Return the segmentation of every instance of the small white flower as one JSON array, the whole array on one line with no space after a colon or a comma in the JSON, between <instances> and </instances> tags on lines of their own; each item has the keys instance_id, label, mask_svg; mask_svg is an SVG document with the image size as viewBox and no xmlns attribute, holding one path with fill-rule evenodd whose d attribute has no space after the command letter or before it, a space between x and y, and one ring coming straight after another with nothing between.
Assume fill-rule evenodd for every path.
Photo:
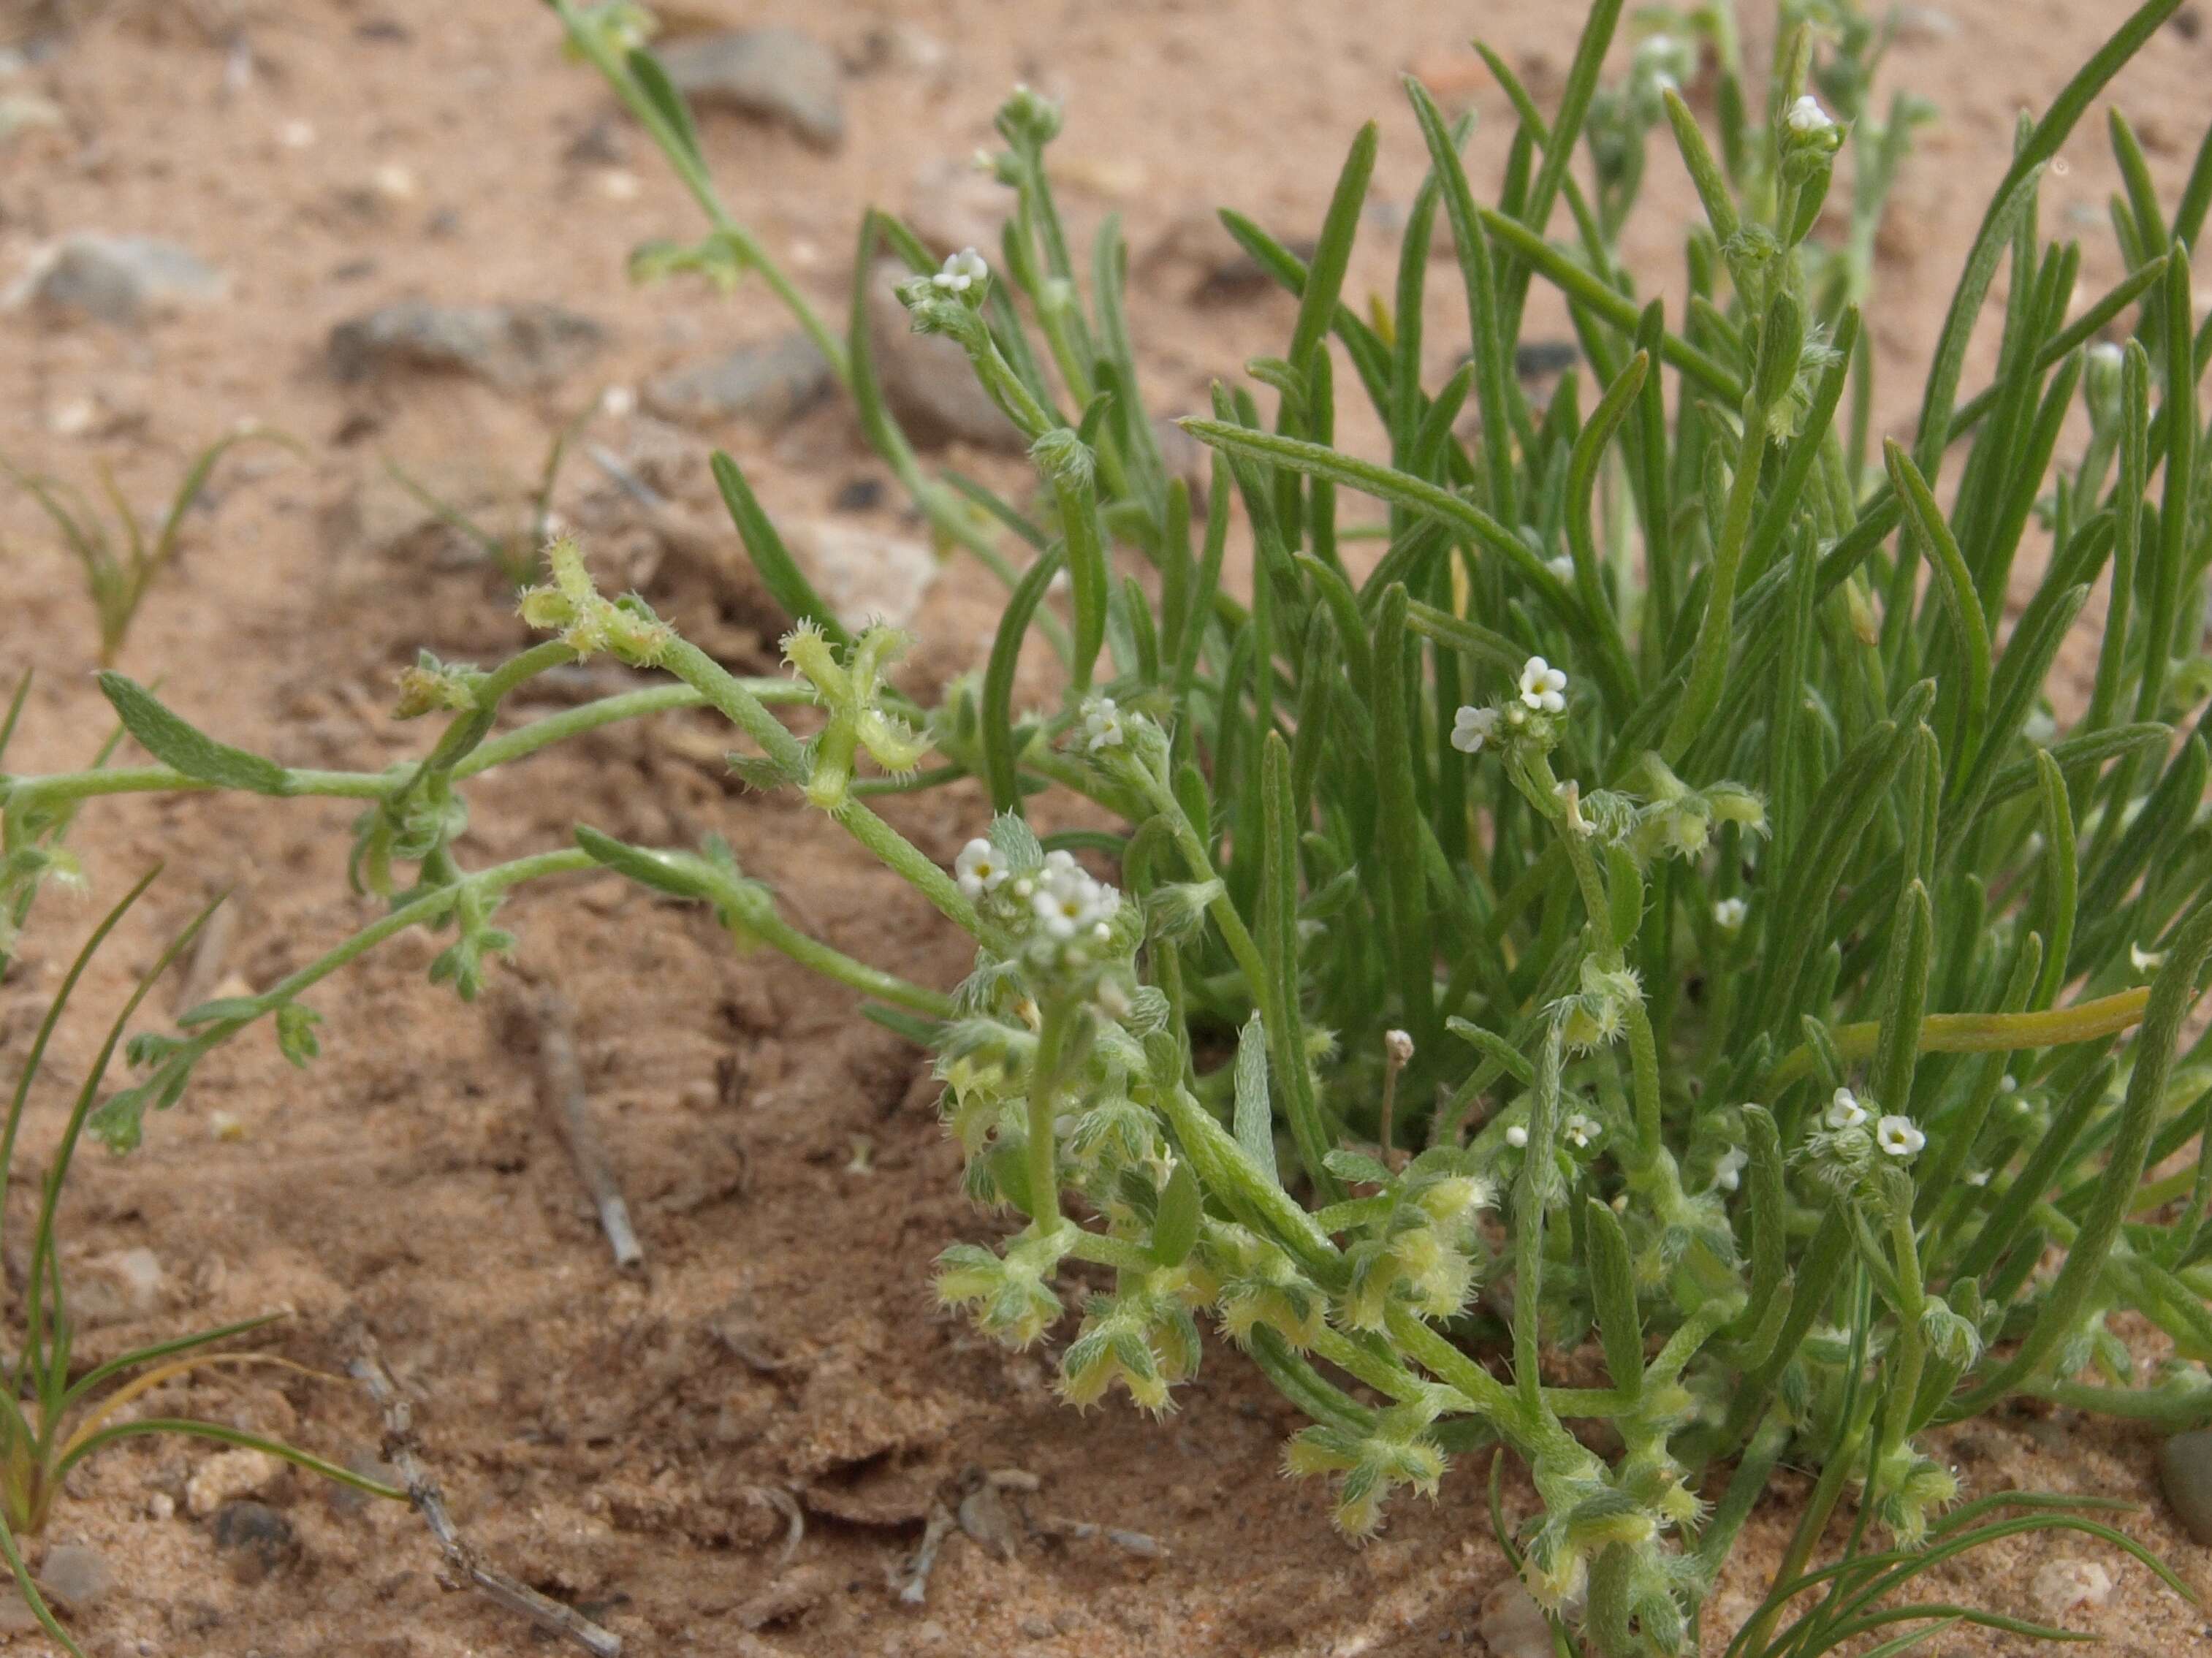
<instances>
[{"instance_id":1,"label":"small white flower","mask_svg":"<svg viewBox=\"0 0 2212 1658\"><path fill-rule=\"evenodd\" d=\"M1984 1169L1973 1169L1966 1172L1962 1177L1965 1182L1971 1187L1984 1187L1987 1186L1990 1179L1990 1171Z\"/></svg>"},{"instance_id":2,"label":"small white flower","mask_svg":"<svg viewBox=\"0 0 2212 1658\"><path fill-rule=\"evenodd\" d=\"M1869 1114L1849 1088L1838 1088L1824 1116L1828 1127L1838 1131L1858 1127L1866 1121Z\"/></svg>"},{"instance_id":3,"label":"small white flower","mask_svg":"<svg viewBox=\"0 0 2212 1658\"><path fill-rule=\"evenodd\" d=\"M2146 951L2131 941L2129 952L2132 969L2139 974L2154 972L2163 965L2166 952Z\"/></svg>"},{"instance_id":4,"label":"small white flower","mask_svg":"<svg viewBox=\"0 0 2212 1658\"><path fill-rule=\"evenodd\" d=\"M946 258L941 270L929 279L936 288L949 294L963 294L988 280L989 273L988 265L975 248L970 246Z\"/></svg>"},{"instance_id":5,"label":"small white flower","mask_svg":"<svg viewBox=\"0 0 2212 1658\"><path fill-rule=\"evenodd\" d=\"M1575 567L1572 556L1566 555L1560 555L1546 561L1547 569L1563 582L1572 582L1575 578Z\"/></svg>"},{"instance_id":6,"label":"small white flower","mask_svg":"<svg viewBox=\"0 0 2212 1658\"><path fill-rule=\"evenodd\" d=\"M1395 1066L1402 1067L1412 1060L1415 1051L1413 1039L1408 1032L1399 1029L1385 1030L1382 1040L1387 1059Z\"/></svg>"},{"instance_id":7,"label":"small white flower","mask_svg":"<svg viewBox=\"0 0 2212 1658\"><path fill-rule=\"evenodd\" d=\"M1085 932L1102 944L1110 938L1110 922L1119 908L1121 893L1092 878L1065 850L1048 853L1044 873L1031 899L1033 909L1048 936L1059 940L1071 940Z\"/></svg>"},{"instance_id":8,"label":"small white flower","mask_svg":"<svg viewBox=\"0 0 2212 1658\"><path fill-rule=\"evenodd\" d=\"M1793 104L1785 117L1785 124L1792 132L1805 135L1818 135L1832 131L1835 124L1814 94L1808 93L1800 96Z\"/></svg>"},{"instance_id":9,"label":"small white flower","mask_svg":"<svg viewBox=\"0 0 2212 1658\"><path fill-rule=\"evenodd\" d=\"M1565 692L1569 680L1564 671L1552 667L1540 656L1532 656L1523 667L1518 681L1522 703L1532 709L1551 713L1562 712L1565 707Z\"/></svg>"},{"instance_id":10,"label":"small white flower","mask_svg":"<svg viewBox=\"0 0 2212 1658\"><path fill-rule=\"evenodd\" d=\"M1114 699L1103 695L1088 699L1081 708L1085 750L1094 754L1104 748L1122 745L1126 741L1127 735L1121 714Z\"/></svg>"},{"instance_id":11,"label":"small white flower","mask_svg":"<svg viewBox=\"0 0 2212 1658\"><path fill-rule=\"evenodd\" d=\"M1494 734L1501 716L1496 708L1462 706L1457 709L1449 738L1452 747L1470 756L1480 752Z\"/></svg>"},{"instance_id":12,"label":"small white flower","mask_svg":"<svg viewBox=\"0 0 2212 1658\"><path fill-rule=\"evenodd\" d=\"M1565 1138L1577 1149L1587 1149L1601 1132L1601 1125L1594 1119L1584 1114L1577 1112L1568 1115L1564 1128Z\"/></svg>"},{"instance_id":13,"label":"small white flower","mask_svg":"<svg viewBox=\"0 0 2212 1658\"><path fill-rule=\"evenodd\" d=\"M1528 1143L1528 1136L1526 1126L1516 1123L1506 1127L1504 1137L1507 1145L1516 1149L1525 1148Z\"/></svg>"},{"instance_id":14,"label":"small white flower","mask_svg":"<svg viewBox=\"0 0 2212 1658\"><path fill-rule=\"evenodd\" d=\"M1747 914L1747 903L1742 897L1732 896L1716 902L1713 911L1715 921L1724 932L1735 932L1743 926Z\"/></svg>"},{"instance_id":15,"label":"small white flower","mask_svg":"<svg viewBox=\"0 0 2212 1658\"><path fill-rule=\"evenodd\" d=\"M2001 1092L2009 1094L2016 1092L2019 1087L2018 1079L2008 1072L2002 1076L1998 1085Z\"/></svg>"},{"instance_id":16,"label":"small white flower","mask_svg":"<svg viewBox=\"0 0 2212 1658\"><path fill-rule=\"evenodd\" d=\"M1917 1155L1926 1145L1926 1136L1906 1116L1892 1113L1881 1118L1876 1128L1876 1139L1881 1150L1891 1157L1907 1161Z\"/></svg>"},{"instance_id":17,"label":"small white flower","mask_svg":"<svg viewBox=\"0 0 2212 1658\"><path fill-rule=\"evenodd\" d=\"M1715 1169L1714 1186L1722 1191L1732 1193L1739 1189L1741 1172L1749 1162L1748 1153L1741 1148L1730 1148L1719 1160Z\"/></svg>"},{"instance_id":18,"label":"small white flower","mask_svg":"<svg viewBox=\"0 0 2212 1658\"><path fill-rule=\"evenodd\" d=\"M954 870L962 892L972 901L996 890L1007 879L1009 872L990 841L980 837L971 840L957 857Z\"/></svg>"}]
</instances>

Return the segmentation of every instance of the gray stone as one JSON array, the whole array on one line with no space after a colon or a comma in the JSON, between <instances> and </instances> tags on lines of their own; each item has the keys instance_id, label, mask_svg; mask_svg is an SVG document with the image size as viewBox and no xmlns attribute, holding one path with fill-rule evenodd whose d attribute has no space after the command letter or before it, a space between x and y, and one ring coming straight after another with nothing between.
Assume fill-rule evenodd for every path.
<instances>
[{"instance_id":1,"label":"gray stone","mask_svg":"<svg viewBox=\"0 0 2212 1658\"><path fill-rule=\"evenodd\" d=\"M173 243L149 237L87 232L70 236L43 250L7 296L11 306L31 302L80 313L117 325L132 325L191 306L210 304L222 298L228 288L227 278L189 250Z\"/></svg>"},{"instance_id":2,"label":"gray stone","mask_svg":"<svg viewBox=\"0 0 2212 1658\"><path fill-rule=\"evenodd\" d=\"M215 1514L213 1528L216 1545L234 1579L249 1587L288 1567L300 1557L301 1546L292 1524L277 1510L257 1501L241 1500L225 1504Z\"/></svg>"},{"instance_id":3,"label":"gray stone","mask_svg":"<svg viewBox=\"0 0 2212 1658\"><path fill-rule=\"evenodd\" d=\"M58 104L33 94L0 94L0 146L4 146L21 132L40 128L58 129L65 124L64 113Z\"/></svg>"},{"instance_id":4,"label":"gray stone","mask_svg":"<svg viewBox=\"0 0 2212 1658\"><path fill-rule=\"evenodd\" d=\"M592 319L554 305L442 307L416 300L387 306L333 327L327 349L332 370L342 381L357 381L392 371L417 370L465 374L505 388L550 386L580 367L603 348L606 331Z\"/></svg>"},{"instance_id":5,"label":"gray stone","mask_svg":"<svg viewBox=\"0 0 2212 1658\"><path fill-rule=\"evenodd\" d=\"M2159 1461L2161 1483L2166 1500L2195 1541L2212 1547L2212 1428L2182 1433L2167 1439L2160 1449Z\"/></svg>"},{"instance_id":6,"label":"gray stone","mask_svg":"<svg viewBox=\"0 0 2212 1658\"><path fill-rule=\"evenodd\" d=\"M910 438L924 446L956 439L1011 453L1023 452L1027 446L1021 434L982 387L964 350L949 337L915 334L908 313L897 296L897 286L911 275L897 260L879 260L870 275L867 307L877 370L886 400Z\"/></svg>"},{"instance_id":7,"label":"gray stone","mask_svg":"<svg viewBox=\"0 0 2212 1658\"><path fill-rule=\"evenodd\" d=\"M823 521L795 525L787 533L787 543L823 599L841 623L856 630L872 618L901 627L911 621L939 573L939 562L928 547L919 540L886 534L861 526Z\"/></svg>"},{"instance_id":8,"label":"gray stone","mask_svg":"<svg viewBox=\"0 0 2212 1658\"><path fill-rule=\"evenodd\" d=\"M91 1328L144 1316L160 1309L164 1301L165 1278L161 1262L151 1250L142 1247L106 1254L87 1261L78 1270L70 1297L70 1309L81 1327Z\"/></svg>"},{"instance_id":9,"label":"gray stone","mask_svg":"<svg viewBox=\"0 0 2212 1658\"><path fill-rule=\"evenodd\" d=\"M1494 1587L1483 1599L1476 1631L1496 1658L1552 1658L1553 1645L1550 1627L1539 1606L1517 1577L1508 1577Z\"/></svg>"},{"instance_id":10,"label":"gray stone","mask_svg":"<svg viewBox=\"0 0 2212 1658\"><path fill-rule=\"evenodd\" d=\"M761 27L678 41L660 52L660 60L674 86L699 108L720 106L785 125L810 143L823 149L835 148L844 137L840 66L836 58L818 42L798 30Z\"/></svg>"},{"instance_id":11,"label":"gray stone","mask_svg":"<svg viewBox=\"0 0 2212 1658\"><path fill-rule=\"evenodd\" d=\"M927 163L917 172L908 201L906 225L929 250L941 258L973 246L988 258L995 258L1001 241L1001 228L1017 204L1014 193L994 177L963 161L941 157Z\"/></svg>"},{"instance_id":12,"label":"gray stone","mask_svg":"<svg viewBox=\"0 0 2212 1658\"><path fill-rule=\"evenodd\" d=\"M807 335L795 331L773 342L742 346L719 357L655 377L642 386L640 401L651 414L674 422L696 422L735 418L767 425L781 424L804 411L828 392L834 380L830 365Z\"/></svg>"},{"instance_id":13,"label":"gray stone","mask_svg":"<svg viewBox=\"0 0 2212 1658\"><path fill-rule=\"evenodd\" d=\"M48 1595L76 1612L89 1609L107 1597L114 1584L113 1572L103 1556L91 1547L76 1544L58 1544L49 1549L37 1576L38 1582Z\"/></svg>"}]
</instances>

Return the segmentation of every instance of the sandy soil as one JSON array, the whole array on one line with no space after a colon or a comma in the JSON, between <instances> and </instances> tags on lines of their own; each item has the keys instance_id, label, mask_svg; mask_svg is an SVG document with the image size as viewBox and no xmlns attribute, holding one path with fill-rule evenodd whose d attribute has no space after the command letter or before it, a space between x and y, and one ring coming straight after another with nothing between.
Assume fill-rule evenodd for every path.
<instances>
[{"instance_id":1,"label":"sandy soil","mask_svg":"<svg viewBox=\"0 0 2212 1658\"><path fill-rule=\"evenodd\" d=\"M977 1236L919 1057L781 960L737 957L702 920L603 879L526 892L509 906L523 973L565 993L648 1267L618 1275L544 1113L504 984L472 1011L424 982L431 944L399 943L322 993L325 1057L296 1073L259 1034L217 1057L135 1157L82 1165L67 1212L71 1270L97 1287L125 1250L151 1249L163 1276L150 1301L87 1290L92 1352L288 1304L281 1352L335 1368L365 1327L409 1388L457 1519L495 1560L605 1620L639 1654L1345 1654L1477 1649L1476 1606L1506 1570L1480 1510L1480 1456L1358 1552L1330 1533L1325 1491L1276 1476L1290 1412L1224 1350L1165 1423L1061 1408L1040 1356L1008 1357L930 1309L928 1263L947 1240ZM514 498L558 425L598 392L786 327L763 294L631 289L623 258L643 238L693 232L690 207L638 141L617 161L570 159L611 102L521 0L81 6L54 52L0 82L54 101L64 120L0 146L0 281L56 235L93 228L173 237L228 273L228 300L139 331L0 315L0 453L88 482L99 464L150 507L208 437L250 416L298 434L308 453L235 460L129 643L123 665L204 725L295 764L377 766L422 740L385 718L393 674L418 646L485 660L521 640L495 587L435 535L387 540L386 455L465 493ZM1017 77L1067 100L1062 171L1079 228L1120 211L1138 257L1137 328L1155 410L1177 413L1288 330L1279 296L1195 308L1188 261L1145 258L1224 203L1294 235L1316 223L1351 131L1382 118L1379 197L1403 203L1419 179L1419 142L1395 84L1407 66L1474 89L1476 26L1554 96L1581 8L1139 0L1113 7L725 0L690 9L811 29L847 58L848 141L831 155L733 117L708 119L705 142L733 206L833 308L848 291L851 228L869 202L904 208L922 164L968 155ZM76 1624L99 1653L442 1655L547 1650L510 1616L443 1586L428 1537L404 1509L343 1503L294 1476L265 1492L297 1533L298 1558L250 1585L180 1497L201 1451L167 1443L117 1450L76 1481L49 1535L100 1549L120 1581ZM792 803L729 793L677 725L599 737L476 787L472 862L561 843L575 819L656 842L717 830L833 943L944 985L963 963L919 902ZM1899 423L2019 108L2042 105L2124 10L2115 0L1956 0L1921 17L1888 73L1941 103L1884 234L1881 416ZM89 1014L216 884L237 887L228 971L264 986L374 914L345 893L348 809L332 803L146 799L102 804L77 836L103 893L160 857L169 871L94 983ZM407 296L567 304L611 330L608 350L554 390L521 394L450 377L342 386L322 356L333 323ZM88 604L29 501L1 490L0 678L40 669L14 764L31 771L78 764L104 733ZM1949 1441L1970 1492L2030 1485L2142 1499L2125 1527L2212 1590L2212 1559L2160 1511L2148 1439L2063 1416L2001 1413ZM678 489L704 510L696 445L732 446L777 514L823 519L844 486L884 474L835 404L775 429L695 434ZM292 1378L204 1380L171 1391L176 1407L287 1435L341 1459L374 1454L374 1417L350 1388ZM2193 149L2212 41L2171 29L2119 84L2170 201ZM2132 1658L2212 1649L2212 1629L2133 1563L2100 1555L2115 1591L2069 1617ZM2121 269L2101 206L2115 178L2094 117L2048 181L2045 225L2082 239L2085 294ZM920 689L971 661L993 616L983 583L956 568L922 609ZM0 1054L12 1060L87 917L55 906L0 1000ZM917 1606L892 1592L933 1509L1014 1469L969 1515L1011 1553L955 1533ZM2039 1570L2086 1551L2040 1540L1977 1558L1948 1596L2029 1607ZM1753 1602L1803 1485L1781 1478L1707 1620L1723 1631ZM1671 274L1688 191L1663 156L1630 254ZM948 858L981 816L980 796L953 790L893 813L925 849ZM1428 336L1440 379L1465 325L1439 272ZM1494 175L1510 118L1485 87L1475 166ZM895 23L943 46L937 68L869 45ZM1352 287L1383 286L1393 238L1370 229ZM724 643L741 660L758 629L730 603ZM1069 1521L1142 1533L1155 1549L1071 1533ZM89 1057L89 1018L63 1047L62 1080ZM592 435L619 450L640 434L611 417ZM889 506L846 520L899 529Z\"/></svg>"}]
</instances>

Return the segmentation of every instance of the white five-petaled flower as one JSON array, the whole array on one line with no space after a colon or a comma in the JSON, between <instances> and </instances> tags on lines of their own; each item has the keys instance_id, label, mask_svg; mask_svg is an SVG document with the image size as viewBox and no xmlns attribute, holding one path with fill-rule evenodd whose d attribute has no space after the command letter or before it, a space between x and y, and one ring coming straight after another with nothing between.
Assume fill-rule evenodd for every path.
<instances>
[{"instance_id":1,"label":"white five-petaled flower","mask_svg":"<svg viewBox=\"0 0 2212 1658\"><path fill-rule=\"evenodd\" d=\"M1121 712L1113 698L1101 695L1087 700L1083 706L1082 715L1085 750L1095 754L1103 748L1123 744L1127 735Z\"/></svg>"},{"instance_id":2,"label":"white five-petaled flower","mask_svg":"<svg viewBox=\"0 0 2212 1658\"><path fill-rule=\"evenodd\" d=\"M1820 134L1832 129L1835 124L1814 94L1808 93L1802 95L1794 102L1785 116L1785 124L1792 132L1810 135Z\"/></svg>"},{"instance_id":3,"label":"white five-petaled flower","mask_svg":"<svg viewBox=\"0 0 2212 1658\"><path fill-rule=\"evenodd\" d=\"M1740 896L1731 896L1717 901L1713 911L1715 920L1723 931L1733 932L1742 927L1747 914L1747 902Z\"/></svg>"},{"instance_id":4,"label":"white five-petaled flower","mask_svg":"<svg viewBox=\"0 0 2212 1658\"><path fill-rule=\"evenodd\" d=\"M1839 1088L1835 1090L1825 1116L1828 1127L1838 1131L1858 1127L1866 1121L1869 1114L1849 1088Z\"/></svg>"},{"instance_id":5,"label":"white five-petaled flower","mask_svg":"<svg viewBox=\"0 0 2212 1658\"><path fill-rule=\"evenodd\" d=\"M1881 1116L1877 1126L1875 1138L1881 1150L1891 1157L1907 1161L1917 1155L1926 1145L1926 1137L1908 1117L1895 1113Z\"/></svg>"},{"instance_id":6,"label":"white five-petaled flower","mask_svg":"<svg viewBox=\"0 0 2212 1658\"><path fill-rule=\"evenodd\" d=\"M997 890L1007 878L1009 873L995 848L988 840L980 837L971 840L957 855L954 871L962 892L972 901Z\"/></svg>"},{"instance_id":7,"label":"white five-petaled flower","mask_svg":"<svg viewBox=\"0 0 2212 1658\"><path fill-rule=\"evenodd\" d=\"M1595 1120L1583 1113L1577 1112L1568 1115L1564 1127L1565 1138L1577 1149L1587 1149L1601 1132L1601 1126Z\"/></svg>"},{"instance_id":8,"label":"white five-petaled flower","mask_svg":"<svg viewBox=\"0 0 2212 1658\"><path fill-rule=\"evenodd\" d=\"M1565 705L1564 694L1568 683L1566 673L1549 665L1541 656L1531 656L1524 665L1518 681L1521 700L1528 708L1550 713L1562 712Z\"/></svg>"},{"instance_id":9,"label":"white five-petaled flower","mask_svg":"<svg viewBox=\"0 0 2212 1658\"><path fill-rule=\"evenodd\" d=\"M1732 1148L1723 1155L1717 1164L1714 1177L1714 1186L1722 1191L1733 1193L1740 1187L1741 1170L1747 1167L1749 1160L1748 1153L1741 1148Z\"/></svg>"},{"instance_id":10,"label":"white five-petaled flower","mask_svg":"<svg viewBox=\"0 0 2212 1658\"><path fill-rule=\"evenodd\" d=\"M1527 1127L1522 1124L1516 1123L1507 1127L1504 1136L1507 1145L1516 1149L1524 1148L1528 1145L1528 1135Z\"/></svg>"},{"instance_id":11,"label":"white five-petaled flower","mask_svg":"<svg viewBox=\"0 0 2212 1658\"><path fill-rule=\"evenodd\" d=\"M974 247L969 246L946 258L940 270L931 277L932 283L940 290L951 294L963 294L988 278L988 266Z\"/></svg>"},{"instance_id":12,"label":"white five-petaled flower","mask_svg":"<svg viewBox=\"0 0 2212 1658\"><path fill-rule=\"evenodd\" d=\"M1044 868L1032 898L1033 908L1047 935L1064 941L1086 932L1103 943L1109 934L1109 923L1118 909L1121 896L1117 890L1097 880L1078 865L1071 853L1060 849L1047 854Z\"/></svg>"},{"instance_id":13,"label":"white five-petaled flower","mask_svg":"<svg viewBox=\"0 0 2212 1658\"><path fill-rule=\"evenodd\" d=\"M1479 753L1493 735L1501 717L1496 708L1463 706L1457 709L1449 738L1452 746L1462 752L1471 755Z\"/></svg>"}]
</instances>

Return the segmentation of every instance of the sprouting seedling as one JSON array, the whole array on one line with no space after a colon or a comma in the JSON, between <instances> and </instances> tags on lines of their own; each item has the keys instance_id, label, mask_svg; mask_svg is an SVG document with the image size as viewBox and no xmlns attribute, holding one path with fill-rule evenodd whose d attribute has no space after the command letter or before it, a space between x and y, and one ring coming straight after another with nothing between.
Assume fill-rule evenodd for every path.
<instances>
[{"instance_id":1,"label":"sprouting seedling","mask_svg":"<svg viewBox=\"0 0 2212 1658\"><path fill-rule=\"evenodd\" d=\"M489 528L458 506L437 495L389 456L384 463L387 476L416 501L475 549L499 573L510 588L519 592L539 578L542 566L541 551L558 527L552 503L565 460L576 439L605 404L604 396L587 404L557 430L547 449L535 486L515 526L503 534Z\"/></svg>"},{"instance_id":2,"label":"sprouting seedling","mask_svg":"<svg viewBox=\"0 0 2212 1658\"><path fill-rule=\"evenodd\" d=\"M269 1315L137 1348L75 1375L74 1330L66 1307L57 1234L58 1204L83 1130L123 1032L155 982L190 943L215 907L211 904L175 938L139 981L115 1018L76 1096L40 1193L18 1328L10 1332L13 1362L0 1363L0 1549L26 1602L46 1633L77 1658L81 1650L57 1620L27 1567L21 1544L44 1531L71 1469L106 1448L129 1437L171 1434L264 1451L295 1466L374 1495L405 1501L406 1491L323 1460L288 1443L228 1425L186 1417L125 1415L126 1410L163 1385L205 1369L268 1364L314 1375L273 1353L210 1351L217 1344L267 1327L283 1314ZM155 878L159 867L144 877L102 918L76 957L51 1001L13 1083L0 1138L0 1196L3 1198L20 1130L48 1047L83 974L113 930Z\"/></svg>"},{"instance_id":3,"label":"sprouting seedling","mask_svg":"<svg viewBox=\"0 0 2212 1658\"><path fill-rule=\"evenodd\" d=\"M81 569L98 618L100 665L112 667L119 657L133 621L152 586L175 556L186 517L208 488L216 465L230 449L244 442L264 439L300 453L298 442L276 429L248 422L200 451L173 495L166 514L152 534L119 489L104 463L99 468L100 486L113 519L112 525L79 489L63 480L26 472L0 456L0 471L33 496L59 531Z\"/></svg>"}]
</instances>

